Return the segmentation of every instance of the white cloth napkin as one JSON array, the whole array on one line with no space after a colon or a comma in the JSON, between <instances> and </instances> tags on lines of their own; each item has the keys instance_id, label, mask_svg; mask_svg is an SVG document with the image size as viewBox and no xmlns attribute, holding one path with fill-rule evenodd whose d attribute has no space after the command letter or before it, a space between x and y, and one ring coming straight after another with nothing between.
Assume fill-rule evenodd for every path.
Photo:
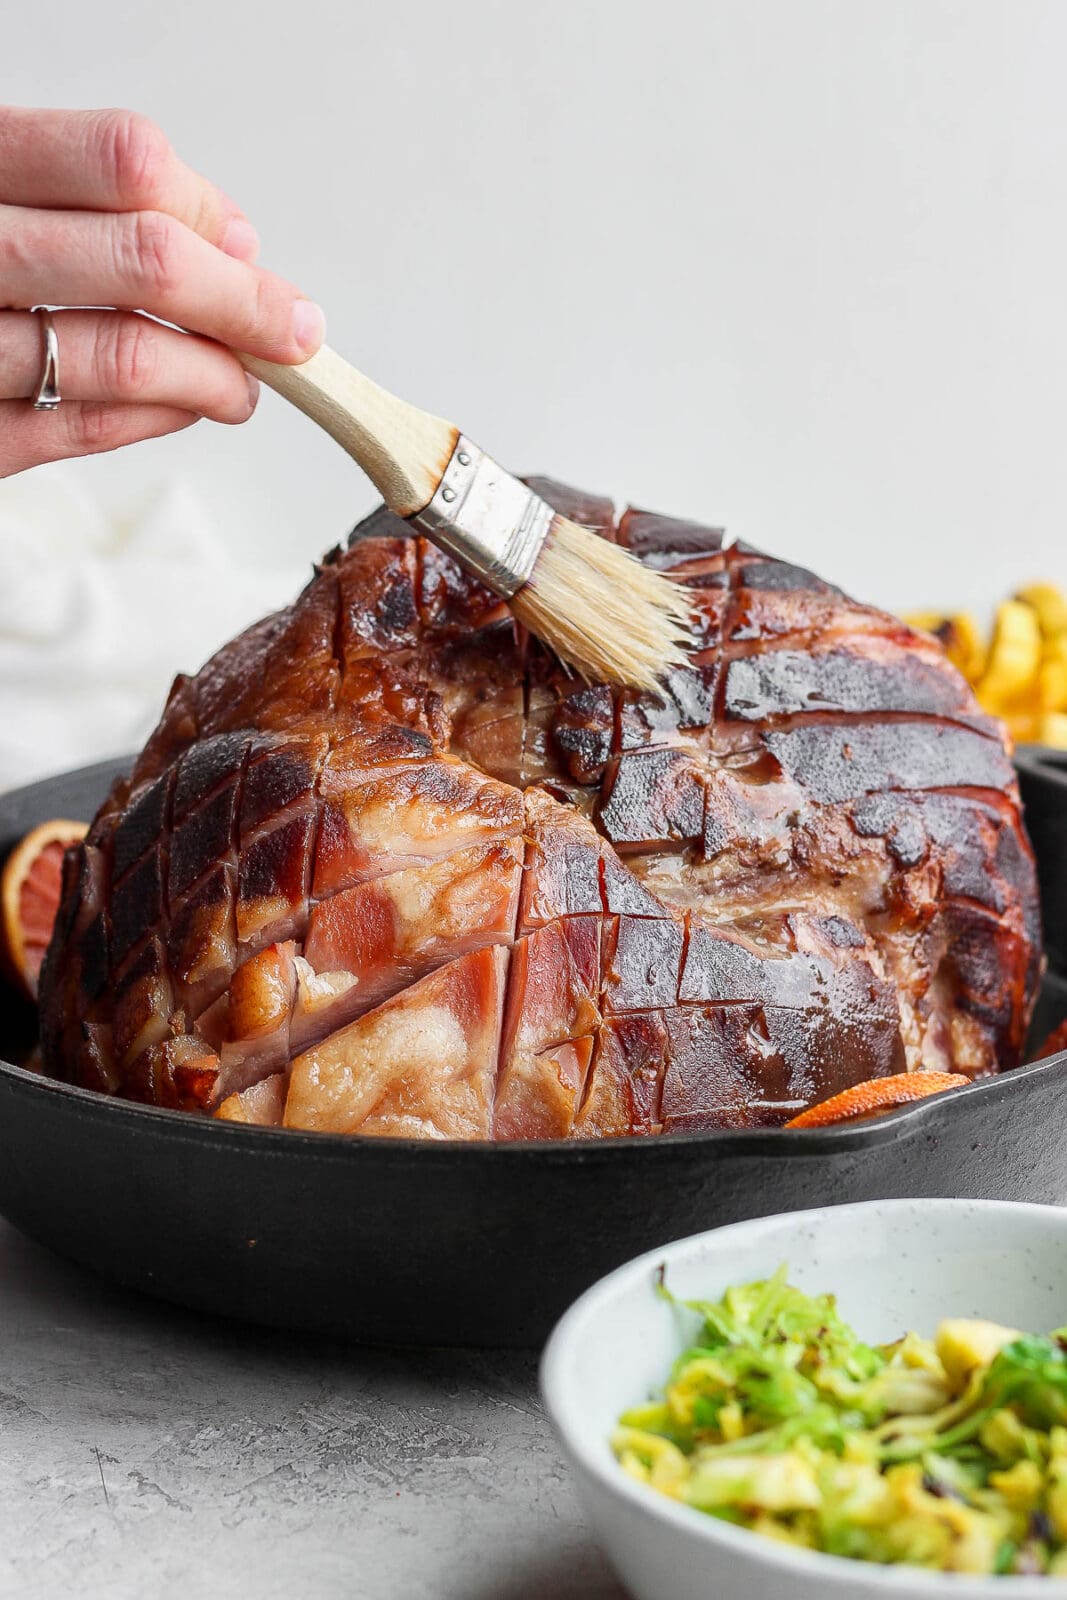
<instances>
[{"instance_id":1,"label":"white cloth napkin","mask_svg":"<svg viewBox=\"0 0 1067 1600\"><path fill-rule=\"evenodd\" d=\"M175 673L194 670L222 643L256 618L291 601L310 574L304 566L251 568L234 560L207 510L181 484L163 483L138 505L118 516L107 514L61 464L0 481L0 789L139 747L156 721Z\"/></svg>"}]
</instances>

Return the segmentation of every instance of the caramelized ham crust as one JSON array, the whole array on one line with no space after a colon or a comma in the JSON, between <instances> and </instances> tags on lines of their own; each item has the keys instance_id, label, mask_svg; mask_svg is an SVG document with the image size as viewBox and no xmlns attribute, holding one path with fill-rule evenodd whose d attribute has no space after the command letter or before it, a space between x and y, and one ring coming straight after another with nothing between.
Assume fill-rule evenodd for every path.
<instances>
[{"instance_id":1,"label":"caramelized ham crust","mask_svg":"<svg viewBox=\"0 0 1067 1600\"><path fill-rule=\"evenodd\" d=\"M909 1069L986 1074L1018 1062L1041 969L1035 873L1004 733L979 708L936 644L796 567L723 542L717 531L632 510L616 521L610 502L538 480L553 505L688 585L694 605L694 651L657 697L612 691L566 678L497 600L383 509L327 558L296 605L252 628L174 688L159 728L66 863L62 906L41 984L44 1057L53 1074L112 1093L252 1123L419 1138L567 1138L776 1123L860 1081Z\"/></svg>"}]
</instances>

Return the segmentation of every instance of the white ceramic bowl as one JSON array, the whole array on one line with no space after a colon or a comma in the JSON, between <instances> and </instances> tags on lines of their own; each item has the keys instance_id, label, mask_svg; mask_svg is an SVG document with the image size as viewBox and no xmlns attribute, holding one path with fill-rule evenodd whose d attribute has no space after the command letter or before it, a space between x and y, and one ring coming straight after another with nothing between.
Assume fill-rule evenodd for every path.
<instances>
[{"instance_id":1,"label":"white ceramic bowl","mask_svg":"<svg viewBox=\"0 0 1067 1600\"><path fill-rule=\"evenodd\" d=\"M548 1343L542 1365L542 1391L592 1524L622 1580L640 1600L835 1600L865 1595L906 1600L1034 1600L1042 1594L1067 1594L1067 1581L1038 1578L977 1578L884 1567L796 1550L718 1521L642 1486L620 1470L608 1442L619 1413L659 1389L683 1341L676 1309L654 1291L657 1270L665 1265L668 1285L677 1297L717 1299L730 1285L768 1276L784 1261L791 1281L808 1292L834 1292L843 1315L868 1341L889 1341L911 1328L930 1335L945 1316L980 1316L1036 1332L1067 1324L1067 1212L1047 1206L926 1198L819 1208L741 1223L676 1242L634 1260L596 1284L565 1314Z\"/></svg>"}]
</instances>

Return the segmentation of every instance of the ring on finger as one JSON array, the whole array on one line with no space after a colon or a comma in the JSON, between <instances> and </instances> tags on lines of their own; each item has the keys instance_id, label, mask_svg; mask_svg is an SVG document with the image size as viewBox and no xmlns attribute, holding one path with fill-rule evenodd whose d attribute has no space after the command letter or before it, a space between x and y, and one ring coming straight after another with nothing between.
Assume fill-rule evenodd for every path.
<instances>
[{"instance_id":1,"label":"ring on finger","mask_svg":"<svg viewBox=\"0 0 1067 1600\"><path fill-rule=\"evenodd\" d=\"M42 361L39 382L32 400L32 409L42 411L56 411L63 399L59 389L59 354L58 337L51 311L45 306L39 305L31 308L31 312L40 319L42 351Z\"/></svg>"}]
</instances>

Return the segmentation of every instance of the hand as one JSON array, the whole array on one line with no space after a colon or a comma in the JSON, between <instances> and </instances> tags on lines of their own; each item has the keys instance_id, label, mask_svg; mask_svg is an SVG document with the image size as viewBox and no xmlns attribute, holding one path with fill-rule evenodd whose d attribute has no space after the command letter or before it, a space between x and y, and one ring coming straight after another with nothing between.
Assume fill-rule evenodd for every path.
<instances>
[{"instance_id":1,"label":"hand","mask_svg":"<svg viewBox=\"0 0 1067 1600\"><path fill-rule=\"evenodd\" d=\"M251 224L229 199L179 161L162 132L143 116L124 111L71 112L0 107L0 309L46 305L117 307L113 310L66 310L55 313L62 405L54 412L36 412L29 403L42 370L41 320L26 309L0 310L0 478L46 461L106 450L187 427L201 416L228 423L244 422L255 409L258 387L225 345L280 363L302 363L320 346L324 330L323 314L291 285L254 265L259 243ZM164 327L153 316L196 332Z\"/></svg>"}]
</instances>

